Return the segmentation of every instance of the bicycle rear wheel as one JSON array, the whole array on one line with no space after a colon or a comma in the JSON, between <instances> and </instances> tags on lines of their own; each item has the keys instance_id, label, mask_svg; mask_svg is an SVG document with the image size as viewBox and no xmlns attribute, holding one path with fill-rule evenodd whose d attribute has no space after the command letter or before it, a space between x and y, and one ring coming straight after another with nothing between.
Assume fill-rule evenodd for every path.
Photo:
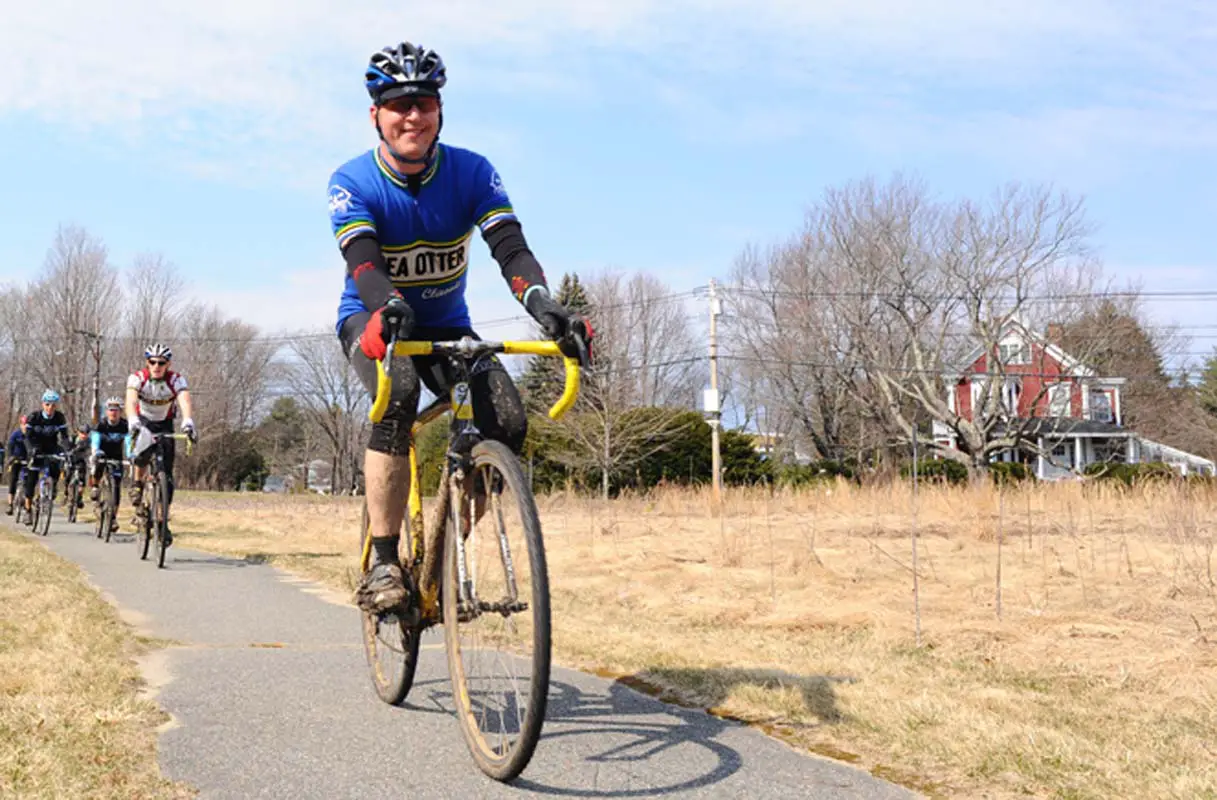
<instances>
[{"instance_id":1,"label":"bicycle rear wheel","mask_svg":"<svg viewBox=\"0 0 1217 800\"><path fill-rule=\"evenodd\" d=\"M155 490L153 494L155 501L149 510L156 550L156 560L158 568L164 568L166 549L166 533L168 526L168 478L164 472L159 472L154 480Z\"/></svg>"},{"instance_id":2,"label":"bicycle rear wheel","mask_svg":"<svg viewBox=\"0 0 1217 800\"><path fill-rule=\"evenodd\" d=\"M408 617L398 613L377 613L361 612L364 650L373 684L379 698L391 705L401 705L411 689L418 661L422 629L417 611L417 593L414 589L412 574L408 566L403 569L408 588L411 592L411 612ZM370 523L366 500L362 511L360 544L362 553L370 534Z\"/></svg>"},{"instance_id":3,"label":"bicycle rear wheel","mask_svg":"<svg viewBox=\"0 0 1217 800\"><path fill-rule=\"evenodd\" d=\"M519 775L533 756L544 721L549 683L551 646L548 578L540 525L533 495L513 453L498 441L483 441L472 448L473 467L458 502L451 502L447 519L442 598L448 661L458 722L474 760L483 772L498 781L510 781ZM460 544L462 529L468 533Z\"/></svg>"},{"instance_id":4,"label":"bicycle rear wheel","mask_svg":"<svg viewBox=\"0 0 1217 800\"><path fill-rule=\"evenodd\" d=\"M98 482L98 490L99 496L97 508L97 513L99 529L98 536L103 537L106 543L110 542L112 534L111 528L115 513L113 500L114 490L113 478L107 466L103 471L102 477Z\"/></svg>"},{"instance_id":5,"label":"bicycle rear wheel","mask_svg":"<svg viewBox=\"0 0 1217 800\"><path fill-rule=\"evenodd\" d=\"M137 517L140 530L137 531L138 541L142 540L139 546L141 560L147 560L153 534L153 527L151 509L156 484L151 481L145 480L142 496L142 514Z\"/></svg>"}]
</instances>

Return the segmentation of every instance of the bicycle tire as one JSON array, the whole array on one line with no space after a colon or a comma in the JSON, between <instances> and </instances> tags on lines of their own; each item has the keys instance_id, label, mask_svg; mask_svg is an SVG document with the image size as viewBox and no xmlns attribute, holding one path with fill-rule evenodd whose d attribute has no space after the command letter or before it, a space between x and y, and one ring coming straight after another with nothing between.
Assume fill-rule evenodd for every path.
<instances>
[{"instance_id":1,"label":"bicycle tire","mask_svg":"<svg viewBox=\"0 0 1217 800\"><path fill-rule=\"evenodd\" d=\"M115 517L116 511L113 499L115 484L107 466L103 473L99 488L100 511L99 515L100 535L104 535L104 542L109 543L112 537L112 522Z\"/></svg>"},{"instance_id":2,"label":"bicycle tire","mask_svg":"<svg viewBox=\"0 0 1217 800\"><path fill-rule=\"evenodd\" d=\"M105 503L99 494L99 500L94 504L95 522L95 536L99 539L103 538L103 531L107 529L103 518L105 515ZM104 478L99 482L98 487L99 493L105 489L105 482Z\"/></svg>"},{"instance_id":3,"label":"bicycle tire","mask_svg":"<svg viewBox=\"0 0 1217 800\"><path fill-rule=\"evenodd\" d=\"M38 498L39 516L35 523L35 529L43 536L48 536L53 509L53 499L48 479L46 483L40 488Z\"/></svg>"},{"instance_id":4,"label":"bicycle tire","mask_svg":"<svg viewBox=\"0 0 1217 800\"><path fill-rule=\"evenodd\" d=\"M79 494L79 487L74 476L68 483L67 489L65 493L67 502L66 516L69 523L76 523L77 509L76 505Z\"/></svg>"},{"instance_id":5,"label":"bicycle tire","mask_svg":"<svg viewBox=\"0 0 1217 800\"><path fill-rule=\"evenodd\" d=\"M152 517L150 511L156 484L145 479L142 503L144 513L139 519L139 525L141 530L137 531L137 536L141 535L142 543L140 559L147 560L152 538Z\"/></svg>"},{"instance_id":6,"label":"bicycle tire","mask_svg":"<svg viewBox=\"0 0 1217 800\"><path fill-rule=\"evenodd\" d=\"M379 698L387 704L396 706L402 704L412 687L419 657L422 629L416 612L411 621L393 615L377 614L361 610L363 643L372 683ZM370 533L369 514L365 498L361 519L360 553ZM412 603L417 604L417 595L409 569L403 569L408 587L411 591ZM390 640L394 639L395 634L399 634L400 649L393 647Z\"/></svg>"},{"instance_id":7,"label":"bicycle tire","mask_svg":"<svg viewBox=\"0 0 1217 800\"><path fill-rule=\"evenodd\" d=\"M164 567L167 547L165 543L165 537L168 526L168 478L164 472L159 472L156 477L157 491L154 493L156 497L156 504L149 512L156 512L151 518L155 527L156 559L158 569Z\"/></svg>"},{"instance_id":8,"label":"bicycle tire","mask_svg":"<svg viewBox=\"0 0 1217 800\"><path fill-rule=\"evenodd\" d=\"M547 571L539 517L530 487L514 454L500 442L489 440L477 443L471 452L475 479L482 467L490 467L497 471L515 499L531 574L530 610L532 615L532 668L528 683L530 701L523 715L516 711L519 731L514 741L502 751L491 746L479 728L462 652L460 626L460 590L457 567L456 520L462 509L451 507L446 532L442 593L445 641L457 719L469 750L479 769L489 777L502 782L512 781L526 768L535 751L544 721L548 696L551 654L550 610ZM503 514L510 513L510 509L502 508Z\"/></svg>"}]
</instances>

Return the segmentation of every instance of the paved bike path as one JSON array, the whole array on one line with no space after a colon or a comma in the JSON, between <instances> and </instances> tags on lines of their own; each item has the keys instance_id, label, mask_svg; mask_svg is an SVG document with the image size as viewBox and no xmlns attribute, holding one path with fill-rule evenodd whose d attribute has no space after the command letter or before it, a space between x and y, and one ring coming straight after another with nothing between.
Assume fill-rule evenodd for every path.
<instances>
[{"instance_id":1,"label":"paved bike path","mask_svg":"<svg viewBox=\"0 0 1217 800\"><path fill-rule=\"evenodd\" d=\"M49 538L37 537L57 554L76 563L141 632L176 642L153 655L146 671L157 691L156 700L173 718L160 735L159 760L164 775L197 787L207 798L500 798L504 797L845 798L872 800L915 797L908 791L836 762L806 756L747 727L656 701L616 683L572 670L555 668L544 735L529 768L511 787L486 779L470 760L453 714L441 637L426 641L415 684L405 708L393 708L376 699L366 672L356 609L321 597L323 591L269 566L172 547L164 571L139 560L132 537L119 535L108 545L93 537L90 526L53 521Z\"/></svg>"}]
</instances>

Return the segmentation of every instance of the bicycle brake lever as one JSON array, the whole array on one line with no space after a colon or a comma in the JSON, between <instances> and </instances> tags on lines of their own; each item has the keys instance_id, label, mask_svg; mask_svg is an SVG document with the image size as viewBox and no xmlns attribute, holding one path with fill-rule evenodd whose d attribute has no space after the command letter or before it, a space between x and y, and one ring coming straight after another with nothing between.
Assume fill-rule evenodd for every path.
<instances>
[{"instance_id":1,"label":"bicycle brake lever","mask_svg":"<svg viewBox=\"0 0 1217 800\"><path fill-rule=\"evenodd\" d=\"M390 338L387 346L385 358L382 363L383 371L386 376L390 375L391 364L394 354L394 348L397 341L397 336L395 332Z\"/></svg>"}]
</instances>

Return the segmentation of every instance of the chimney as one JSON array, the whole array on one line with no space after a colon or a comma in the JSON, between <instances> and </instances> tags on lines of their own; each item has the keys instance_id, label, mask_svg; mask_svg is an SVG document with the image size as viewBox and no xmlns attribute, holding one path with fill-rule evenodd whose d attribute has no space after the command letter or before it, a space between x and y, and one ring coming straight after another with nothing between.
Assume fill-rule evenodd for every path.
<instances>
[{"instance_id":1,"label":"chimney","mask_svg":"<svg viewBox=\"0 0 1217 800\"><path fill-rule=\"evenodd\" d=\"M1059 345L1063 337L1063 326L1060 322L1048 323L1046 330L1046 338L1049 343Z\"/></svg>"}]
</instances>

